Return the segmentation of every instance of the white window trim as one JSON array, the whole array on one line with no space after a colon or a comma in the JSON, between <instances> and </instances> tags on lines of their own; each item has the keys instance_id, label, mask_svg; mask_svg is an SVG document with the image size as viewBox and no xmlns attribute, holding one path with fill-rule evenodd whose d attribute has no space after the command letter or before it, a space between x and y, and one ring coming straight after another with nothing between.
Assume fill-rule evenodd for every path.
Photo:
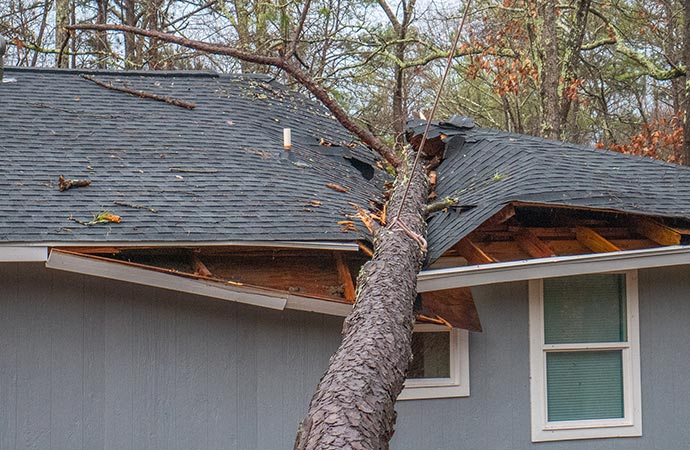
<instances>
[{"instance_id":1,"label":"white window trim","mask_svg":"<svg viewBox=\"0 0 690 450\"><path fill-rule=\"evenodd\" d=\"M450 337L450 377L444 378L410 379L406 380L404 388L397 400L406 400L461 397L466 397L470 395L469 382L469 331L460 329L450 329L444 326L431 324L419 324L415 326L414 332L448 332Z\"/></svg>"},{"instance_id":2,"label":"white window trim","mask_svg":"<svg viewBox=\"0 0 690 450\"><path fill-rule=\"evenodd\" d=\"M626 271L627 323L628 341L621 343L544 345L543 297L543 280L530 280L529 285L530 374L532 442L621 437L642 436L639 330L638 280L637 271ZM561 351L570 349L579 350L621 349L623 354L624 414L623 419L611 419L547 422L546 375L545 353L557 350Z\"/></svg>"}]
</instances>

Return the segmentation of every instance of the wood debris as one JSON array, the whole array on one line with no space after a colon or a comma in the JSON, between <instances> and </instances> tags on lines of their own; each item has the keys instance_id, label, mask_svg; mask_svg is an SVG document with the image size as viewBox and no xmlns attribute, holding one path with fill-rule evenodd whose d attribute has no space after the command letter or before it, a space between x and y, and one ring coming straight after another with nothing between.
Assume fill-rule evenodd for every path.
<instances>
[{"instance_id":1,"label":"wood debris","mask_svg":"<svg viewBox=\"0 0 690 450\"><path fill-rule=\"evenodd\" d=\"M344 192L349 192L349 189L333 183L329 183L325 185L325 186L336 191L346 193Z\"/></svg>"},{"instance_id":2,"label":"wood debris","mask_svg":"<svg viewBox=\"0 0 690 450\"><path fill-rule=\"evenodd\" d=\"M160 212L156 209L150 207L119 201L114 201L113 204L120 206L128 207L138 209L144 209L154 213Z\"/></svg>"},{"instance_id":3,"label":"wood debris","mask_svg":"<svg viewBox=\"0 0 690 450\"><path fill-rule=\"evenodd\" d=\"M218 171L219 170L211 169L187 169L175 167L170 167L169 170L171 172L193 173L217 173Z\"/></svg>"},{"instance_id":4,"label":"wood debris","mask_svg":"<svg viewBox=\"0 0 690 450\"><path fill-rule=\"evenodd\" d=\"M74 187L85 187L91 185L91 180L81 179L66 180L61 174L59 177L59 191L65 191Z\"/></svg>"}]
</instances>

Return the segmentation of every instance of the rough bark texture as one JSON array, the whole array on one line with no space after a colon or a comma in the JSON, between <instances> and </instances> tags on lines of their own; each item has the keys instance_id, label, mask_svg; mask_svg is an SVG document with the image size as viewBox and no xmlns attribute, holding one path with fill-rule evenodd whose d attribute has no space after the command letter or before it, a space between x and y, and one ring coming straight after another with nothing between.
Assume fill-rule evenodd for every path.
<instances>
[{"instance_id":1,"label":"rough bark texture","mask_svg":"<svg viewBox=\"0 0 690 450\"><path fill-rule=\"evenodd\" d=\"M63 46L69 37L68 29L66 29L70 24L70 4L69 0L56 0L56 23L55 32L56 48L68 48ZM69 60L66 56L58 54L56 57L56 65L60 68L67 68L69 64Z\"/></svg>"},{"instance_id":2,"label":"rough bark texture","mask_svg":"<svg viewBox=\"0 0 690 450\"><path fill-rule=\"evenodd\" d=\"M559 74L556 4L555 0L546 0L541 4L540 12L543 22L541 33L540 51L541 55L541 80L540 93L543 117L542 130L543 138L558 139L560 134Z\"/></svg>"},{"instance_id":3,"label":"rough bark texture","mask_svg":"<svg viewBox=\"0 0 690 450\"><path fill-rule=\"evenodd\" d=\"M416 275L420 269L424 254L418 243L393 221L375 233L375 255L362 269L359 276L355 308L346 320L343 329L343 339L313 397L306 417L301 424L294 448L298 450L386 450L393 433L396 416L393 405L402 389L411 354L411 339L414 322L413 305L416 294ZM427 229L423 212L428 191L428 179L421 163L412 175L406 167L397 178L387 210L397 212L405 188L404 179L412 178L411 187L399 220L417 235L424 236Z\"/></svg>"},{"instance_id":4,"label":"rough bark texture","mask_svg":"<svg viewBox=\"0 0 690 450\"><path fill-rule=\"evenodd\" d=\"M683 62L686 68L685 81L685 98L683 112L683 151L681 164L690 166L690 77L687 73L690 62L690 0L683 0L683 14L685 22L683 24Z\"/></svg>"}]
</instances>

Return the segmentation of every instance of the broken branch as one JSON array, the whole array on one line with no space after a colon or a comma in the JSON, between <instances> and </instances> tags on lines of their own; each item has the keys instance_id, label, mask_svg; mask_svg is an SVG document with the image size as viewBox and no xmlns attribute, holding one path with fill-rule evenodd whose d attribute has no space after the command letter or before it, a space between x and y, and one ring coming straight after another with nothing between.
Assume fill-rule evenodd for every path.
<instances>
[{"instance_id":1,"label":"broken branch","mask_svg":"<svg viewBox=\"0 0 690 450\"><path fill-rule=\"evenodd\" d=\"M59 191L64 191L69 189L73 187L85 187L91 184L91 180L80 180L76 179L72 180L66 180L61 174L59 177Z\"/></svg>"},{"instance_id":2,"label":"broken branch","mask_svg":"<svg viewBox=\"0 0 690 450\"><path fill-rule=\"evenodd\" d=\"M425 209L426 216L433 213L440 211L456 205L460 200L456 198L447 197L434 203L432 203L427 205Z\"/></svg>"},{"instance_id":3,"label":"broken branch","mask_svg":"<svg viewBox=\"0 0 690 450\"><path fill-rule=\"evenodd\" d=\"M151 99L164 102L176 106L186 108L191 110L196 108L195 104L181 100L176 99L160 95L148 93L124 87L115 86L111 83L105 83L89 75L84 74L80 74L81 78L85 79L105 88L126 93L143 98Z\"/></svg>"}]
</instances>

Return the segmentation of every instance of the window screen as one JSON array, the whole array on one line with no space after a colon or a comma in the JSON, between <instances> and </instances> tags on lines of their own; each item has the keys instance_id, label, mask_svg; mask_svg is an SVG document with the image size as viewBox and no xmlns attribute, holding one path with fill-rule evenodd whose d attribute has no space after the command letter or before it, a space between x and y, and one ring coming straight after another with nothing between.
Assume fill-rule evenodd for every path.
<instances>
[{"instance_id":1,"label":"window screen","mask_svg":"<svg viewBox=\"0 0 690 450\"><path fill-rule=\"evenodd\" d=\"M408 370L408 378L450 378L450 332L414 332L412 340L412 346L413 358Z\"/></svg>"}]
</instances>

